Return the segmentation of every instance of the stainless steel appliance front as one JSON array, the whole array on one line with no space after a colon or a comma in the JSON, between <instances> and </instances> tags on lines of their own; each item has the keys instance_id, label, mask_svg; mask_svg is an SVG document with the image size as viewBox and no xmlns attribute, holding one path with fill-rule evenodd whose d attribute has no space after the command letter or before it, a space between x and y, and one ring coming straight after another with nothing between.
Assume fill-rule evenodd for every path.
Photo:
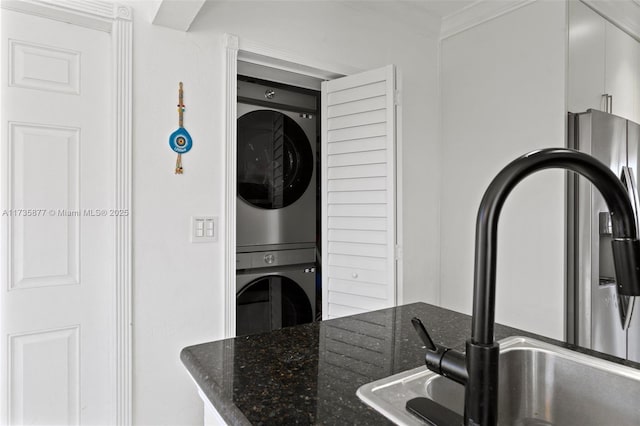
<instances>
[{"instance_id":1,"label":"stainless steel appliance front","mask_svg":"<svg viewBox=\"0 0 640 426\"><path fill-rule=\"evenodd\" d=\"M615 288L616 284L611 251L610 215L602 197L594 187L585 179L569 174L568 181L567 274L567 335L568 341L602 352L640 362L640 314L632 315L634 298L619 297ZM640 135L640 125L620 117L596 110L590 110L584 113L569 115L569 146L591 155L610 167L622 180L628 190L629 196L637 211L638 199L637 189Z\"/></svg>"},{"instance_id":2,"label":"stainless steel appliance front","mask_svg":"<svg viewBox=\"0 0 640 426\"><path fill-rule=\"evenodd\" d=\"M316 166L317 118L314 110L317 106L317 98L312 94L290 92L285 89L243 81L238 81L237 162L237 251L242 252L276 248L285 249L306 244L307 248L314 246L316 241Z\"/></svg>"},{"instance_id":3,"label":"stainless steel appliance front","mask_svg":"<svg viewBox=\"0 0 640 426\"><path fill-rule=\"evenodd\" d=\"M237 291L236 314L236 335L253 334L314 321L316 310L316 292L315 249L309 249L255 252L249 253L238 253L237 260L236 287Z\"/></svg>"}]
</instances>

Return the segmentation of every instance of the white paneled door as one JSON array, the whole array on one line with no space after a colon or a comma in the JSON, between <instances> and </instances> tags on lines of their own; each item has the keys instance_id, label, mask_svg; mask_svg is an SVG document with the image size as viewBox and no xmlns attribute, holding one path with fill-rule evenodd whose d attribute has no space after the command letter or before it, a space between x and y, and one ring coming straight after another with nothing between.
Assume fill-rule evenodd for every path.
<instances>
[{"instance_id":1,"label":"white paneled door","mask_svg":"<svg viewBox=\"0 0 640 426\"><path fill-rule=\"evenodd\" d=\"M328 319L393 306L396 302L396 169L395 67L389 66L325 82L322 87L322 203L323 215L322 236L323 318Z\"/></svg>"},{"instance_id":2,"label":"white paneled door","mask_svg":"<svg viewBox=\"0 0 640 426\"><path fill-rule=\"evenodd\" d=\"M113 212L113 186L114 160L112 126L111 38L108 33L9 10L1 9L2 26L1 185L1 289L0 293L1 419L3 424L114 424L115 401L114 304L114 215L122 212Z\"/></svg>"}]
</instances>

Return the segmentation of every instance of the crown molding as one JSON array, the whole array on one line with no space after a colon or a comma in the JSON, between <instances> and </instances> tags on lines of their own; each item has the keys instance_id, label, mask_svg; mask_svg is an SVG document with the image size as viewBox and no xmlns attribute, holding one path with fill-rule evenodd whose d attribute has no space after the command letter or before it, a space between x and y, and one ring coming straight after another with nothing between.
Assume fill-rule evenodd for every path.
<instances>
[{"instance_id":1,"label":"crown molding","mask_svg":"<svg viewBox=\"0 0 640 426\"><path fill-rule=\"evenodd\" d=\"M131 21L131 8L129 7L102 0L85 0L81 1L65 0L3 0L0 4L1 8L7 9L69 23L76 25L111 33L114 29L114 21L122 20L127 21Z\"/></svg>"},{"instance_id":2,"label":"crown molding","mask_svg":"<svg viewBox=\"0 0 640 426\"><path fill-rule=\"evenodd\" d=\"M597 13L639 41L640 41L640 0L580 0Z\"/></svg>"},{"instance_id":3,"label":"crown molding","mask_svg":"<svg viewBox=\"0 0 640 426\"><path fill-rule=\"evenodd\" d=\"M443 17L441 27L440 36L440 40L445 39L515 10L532 3L537 0L510 0L500 1L478 0L477 1L462 9L447 16Z\"/></svg>"},{"instance_id":4,"label":"crown molding","mask_svg":"<svg viewBox=\"0 0 640 426\"><path fill-rule=\"evenodd\" d=\"M503 1L483 0L479 0L458 11L443 17L440 34L440 40L442 40L525 6L537 0L507 0ZM599 14L630 35L640 41L640 0L579 0ZM565 0L569 1L579 1L577 0Z\"/></svg>"}]
</instances>

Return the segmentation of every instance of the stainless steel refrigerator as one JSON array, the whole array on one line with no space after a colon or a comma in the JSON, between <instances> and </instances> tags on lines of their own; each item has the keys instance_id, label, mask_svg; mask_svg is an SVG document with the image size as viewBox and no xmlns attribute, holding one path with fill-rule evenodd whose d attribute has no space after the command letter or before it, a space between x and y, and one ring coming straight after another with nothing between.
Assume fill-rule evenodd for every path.
<instances>
[{"instance_id":1,"label":"stainless steel refrigerator","mask_svg":"<svg viewBox=\"0 0 640 426\"><path fill-rule=\"evenodd\" d=\"M567 340L578 345L624 358L640 362L640 302L629 297L617 295L611 248L611 223L607 206L597 189L584 178L570 173L567 180L567 304ZM583 113L569 114L569 147L588 153L608 165L620 178L626 187L638 218L639 202L637 185L640 160L640 125L620 117L596 110L589 110Z\"/></svg>"}]
</instances>

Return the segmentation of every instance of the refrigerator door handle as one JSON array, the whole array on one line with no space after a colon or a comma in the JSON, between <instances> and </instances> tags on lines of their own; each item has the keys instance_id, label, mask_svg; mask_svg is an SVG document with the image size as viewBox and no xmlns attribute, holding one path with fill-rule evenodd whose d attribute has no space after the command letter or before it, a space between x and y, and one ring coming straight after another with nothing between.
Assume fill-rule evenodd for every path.
<instances>
[{"instance_id":1,"label":"refrigerator door handle","mask_svg":"<svg viewBox=\"0 0 640 426\"><path fill-rule=\"evenodd\" d=\"M633 169L626 166L622 166L622 174L621 179L627 191L628 196L632 204L632 208L633 208L636 215L636 226L638 226L638 214L639 204L637 188L635 180L633 176Z\"/></svg>"},{"instance_id":2,"label":"refrigerator door handle","mask_svg":"<svg viewBox=\"0 0 640 426\"><path fill-rule=\"evenodd\" d=\"M634 211L636 220L636 228L640 229L639 217L640 205L639 206L640 201L636 183L634 177L633 170L629 167L623 165L621 179L626 189ZM628 329L633 313L636 297L622 296L618 295L618 304L622 328L624 330Z\"/></svg>"}]
</instances>

